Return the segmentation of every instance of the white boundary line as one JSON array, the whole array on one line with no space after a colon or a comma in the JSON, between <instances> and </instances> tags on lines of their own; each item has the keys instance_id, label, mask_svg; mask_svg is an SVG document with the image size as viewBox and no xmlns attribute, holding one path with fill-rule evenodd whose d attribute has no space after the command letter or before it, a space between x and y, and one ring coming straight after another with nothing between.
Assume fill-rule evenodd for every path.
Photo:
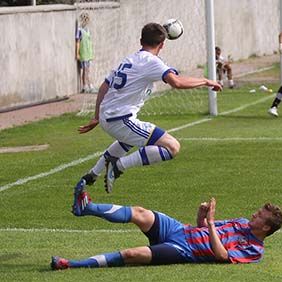
<instances>
[{"instance_id":1,"label":"white boundary line","mask_svg":"<svg viewBox=\"0 0 282 282\"><path fill-rule=\"evenodd\" d=\"M200 137L196 138L178 138L178 140L187 141L282 141L282 136L281 138L277 137L278 138L264 137L250 137L245 138L241 137L221 138Z\"/></svg>"},{"instance_id":2,"label":"white boundary line","mask_svg":"<svg viewBox=\"0 0 282 282\"><path fill-rule=\"evenodd\" d=\"M130 233L137 232L140 230L138 229L99 229L87 230L67 229L62 229L36 228L0 228L0 233L2 232L6 232L25 233Z\"/></svg>"},{"instance_id":3,"label":"white boundary line","mask_svg":"<svg viewBox=\"0 0 282 282\"><path fill-rule=\"evenodd\" d=\"M234 75L234 78L239 78L249 75L253 74L258 73L269 70L274 68L274 66L269 66L271 67L267 67L256 70L251 71L243 73L236 75Z\"/></svg>"},{"instance_id":4,"label":"white boundary line","mask_svg":"<svg viewBox=\"0 0 282 282\"><path fill-rule=\"evenodd\" d=\"M273 99L273 97L277 94L273 94L258 100L252 103L244 105L234 109L220 113L219 112L219 116L222 116L227 115L232 113L237 112L244 109L255 105L265 101L271 98ZM210 121L214 118L211 117L210 118L206 118L187 124L183 125L179 127L174 128L166 131L169 132L173 132L196 125Z\"/></svg>"},{"instance_id":5,"label":"white boundary line","mask_svg":"<svg viewBox=\"0 0 282 282\"><path fill-rule=\"evenodd\" d=\"M16 153L20 152L41 151L46 150L49 146L49 144L44 144L42 145L36 145L26 146L8 147L0 147L0 154L3 153Z\"/></svg>"},{"instance_id":6,"label":"white boundary line","mask_svg":"<svg viewBox=\"0 0 282 282\"><path fill-rule=\"evenodd\" d=\"M11 183L5 185L0 187L0 192L1 192L15 186L21 185L26 183L30 181L45 177L56 173L66 169L67 168L72 167L92 159L97 157L104 153L100 152L96 152L96 153L86 156L88 157L78 159L73 161L69 163L66 163L54 168L47 172L42 173L32 176L20 179L15 182Z\"/></svg>"},{"instance_id":7,"label":"white boundary line","mask_svg":"<svg viewBox=\"0 0 282 282\"><path fill-rule=\"evenodd\" d=\"M237 112L244 109L248 108L248 107L256 105L267 100L271 98L273 99L276 94L272 94L272 95L267 96L252 103L244 105L234 109L220 113L219 116L222 116L227 115L232 113Z\"/></svg>"},{"instance_id":8,"label":"white boundary line","mask_svg":"<svg viewBox=\"0 0 282 282\"><path fill-rule=\"evenodd\" d=\"M39 228L0 228L0 233L10 232L11 233L71 233L69 234L82 233L86 234L93 233L136 233L141 231L138 229L99 229L87 230L67 229L59 229ZM282 232L281 228L280 230L276 231L276 233L282 233Z\"/></svg>"},{"instance_id":9,"label":"white boundary line","mask_svg":"<svg viewBox=\"0 0 282 282\"><path fill-rule=\"evenodd\" d=\"M212 118L206 118L190 123L184 125L179 127L173 128L169 130L166 131L168 132L173 132L186 128L191 127L195 125L201 124L202 123L207 122L212 120Z\"/></svg>"},{"instance_id":10,"label":"white boundary line","mask_svg":"<svg viewBox=\"0 0 282 282\"><path fill-rule=\"evenodd\" d=\"M16 186L24 184L30 181L45 177L51 175L82 163L95 158L101 155L103 153L101 152L97 152L95 153L87 156L87 157L72 161L73 162L63 164L59 166L54 168L49 171L32 176L20 179L15 182L7 184L3 186L0 186L0 192L4 191L13 187ZM236 112L265 101L275 96L275 94L273 94L258 100L252 103L227 111L220 113L219 116L225 115ZM186 128L213 120L212 116L211 118L205 118L197 121L182 125L182 126L170 129L166 132L174 132Z\"/></svg>"}]
</instances>

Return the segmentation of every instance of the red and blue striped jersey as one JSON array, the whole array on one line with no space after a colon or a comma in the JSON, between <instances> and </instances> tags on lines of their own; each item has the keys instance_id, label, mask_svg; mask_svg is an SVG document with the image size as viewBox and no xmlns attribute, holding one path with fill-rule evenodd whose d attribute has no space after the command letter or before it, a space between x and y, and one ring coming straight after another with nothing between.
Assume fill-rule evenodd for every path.
<instances>
[{"instance_id":1,"label":"red and blue striped jersey","mask_svg":"<svg viewBox=\"0 0 282 282\"><path fill-rule=\"evenodd\" d=\"M234 219L221 221L216 221L215 226L219 237L226 250L228 251L228 256L231 263L246 263L259 262L263 256L264 250L264 246L263 242L255 237L251 232L247 219L243 218ZM210 243L209 232L207 227L193 227L189 224L184 226L185 237L186 241L191 249L193 257L192 258L194 262L216 262L215 256Z\"/></svg>"}]
</instances>

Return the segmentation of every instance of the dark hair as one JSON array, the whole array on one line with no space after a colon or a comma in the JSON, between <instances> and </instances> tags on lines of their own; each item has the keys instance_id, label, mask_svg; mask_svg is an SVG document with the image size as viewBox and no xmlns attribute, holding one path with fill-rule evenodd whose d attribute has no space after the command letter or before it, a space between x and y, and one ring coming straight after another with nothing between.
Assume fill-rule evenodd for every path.
<instances>
[{"instance_id":1,"label":"dark hair","mask_svg":"<svg viewBox=\"0 0 282 282\"><path fill-rule=\"evenodd\" d=\"M154 47L158 45L163 42L166 38L167 34L165 28L159 24L155 23L148 23L142 28L141 37L141 45L145 45Z\"/></svg>"},{"instance_id":2,"label":"dark hair","mask_svg":"<svg viewBox=\"0 0 282 282\"><path fill-rule=\"evenodd\" d=\"M221 51L220 47L216 46L215 49L217 51Z\"/></svg>"},{"instance_id":3,"label":"dark hair","mask_svg":"<svg viewBox=\"0 0 282 282\"><path fill-rule=\"evenodd\" d=\"M271 227L266 236L268 236L272 234L276 231L280 229L282 225L282 213L281 209L277 206L269 203L266 203L263 208L272 213L271 217L270 217L266 220L266 224Z\"/></svg>"}]
</instances>

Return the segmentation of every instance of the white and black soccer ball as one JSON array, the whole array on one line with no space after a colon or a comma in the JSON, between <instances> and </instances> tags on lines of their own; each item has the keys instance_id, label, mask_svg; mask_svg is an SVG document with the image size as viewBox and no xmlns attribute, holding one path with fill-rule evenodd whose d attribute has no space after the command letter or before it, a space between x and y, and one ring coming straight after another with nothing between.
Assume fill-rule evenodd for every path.
<instances>
[{"instance_id":1,"label":"white and black soccer ball","mask_svg":"<svg viewBox=\"0 0 282 282\"><path fill-rule=\"evenodd\" d=\"M173 40L177 39L183 34L184 30L183 26L180 20L176 19L168 19L163 25L167 32L167 37L169 40Z\"/></svg>"}]
</instances>

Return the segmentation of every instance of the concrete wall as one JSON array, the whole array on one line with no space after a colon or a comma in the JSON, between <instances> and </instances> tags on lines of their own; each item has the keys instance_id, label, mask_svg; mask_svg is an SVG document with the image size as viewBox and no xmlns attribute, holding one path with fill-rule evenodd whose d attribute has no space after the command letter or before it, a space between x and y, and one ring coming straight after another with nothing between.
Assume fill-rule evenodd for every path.
<instances>
[{"instance_id":1,"label":"concrete wall","mask_svg":"<svg viewBox=\"0 0 282 282\"><path fill-rule=\"evenodd\" d=\"M75 43L74 39L75 21L75 8L70 6L57 5L59 6L38 7L0 8L0 32L2 40L0 46L0 62L2 73L0 79L0 96L7 104L18 103L29 103L48 99L73 93L77 87L75 53Z\"/></svg>"},{"instance_id":2,"label":"concrete wall","mask_svg":"<svg viewBox=\"0 0 282 282\"><path fill-rule=\"evenodd\" d=\"M126 20L131 28L125 31L128 39L130 34L136 33L134 39L130 42L137 42L129 47L132 52L139 46L140 32L140 27L149 22L156 22L163 23L170 18L176 18L180 19L184 27L184 34L178 40L172 41L166 40L165 48L161 51L160 55L168 64L176 67L180 70L188 70L195 67L200 62L204 61L203 55L206 51L205 32L205 17L204 0L153 0L155 1L147 0L139 1L121 0L121 14L126 16ZM138 5L134 2L139 2L139 5ZM126 49L122 52L125 53Z\"/></svg>"},{"instance_id":3,"label":"concrete wall","mask_svg":"<svg viewBox=\"0 0 282 282\"><path fill-rule=\"evenodd\" d=\"M174 41L167 41L165 48L161 51L160 56L169 64L181 71L188 71L196 66L205 62L206 45L205 38L205 21L204 0L138 0L120 0L120 8L106 11L97 9L88 10L93 21L91 27L93 31L93 40L95 53L92 76L96 85L102 81L112 67L117 67L123 57L140 49L140 41L141 29L147 22L158 22L163 23L170 18L180 18L185 28L185 31L182 37ZM163 89L164 83L160 83L155 86L157 90ZM170 10L173 6L173 11Z\"/></svg>"},{"instance_id":4,"label":"concrete wall","mask_svg":"<svg viewBox=\"0 0 282 282\"><path fill-rule=\"evenodd\" d=\"M231 54L235 60L247 58L252 55L257 55L259 56L272 54L278 50L278 42L280 13L279 0L239 0L235 1L231 0L215 0L215 16L216 38L216 44L222 47L226 54Z\"/></svg>"},{"instance_id":5,"label":"concrete wall","mask_svg":"<svg viewBox=\"0 0 282 282\"><path fill-rule=\"evenodd\" d=\"M78 89L77 65L75 59L75 31L76 19L82 9L86 8L91 18L90 28L92 33L95 57L92 67L92 80L97 87L112 68L116 67L124 56L139 49L140 30L144 24L152 21L162 23L169 18L179 18L182 22L185 30L183 36L175 41L167 41L165 48L160 55L169 64L186 73L206 62L205 19L204 0L120 0L120 2L102 2L76 6L62 5L9 8L0 8L0 32L2 40L0 46L0 63L2 71L0 78L0 108L19 103L27 103L46 100L76 93ZM279 17L279 0L215 0L216 44L222 47L224 54L231 54L235 60L246 58L254 54L258 55L271 54L278 49Z\"/></svg>"}]
</instances>

